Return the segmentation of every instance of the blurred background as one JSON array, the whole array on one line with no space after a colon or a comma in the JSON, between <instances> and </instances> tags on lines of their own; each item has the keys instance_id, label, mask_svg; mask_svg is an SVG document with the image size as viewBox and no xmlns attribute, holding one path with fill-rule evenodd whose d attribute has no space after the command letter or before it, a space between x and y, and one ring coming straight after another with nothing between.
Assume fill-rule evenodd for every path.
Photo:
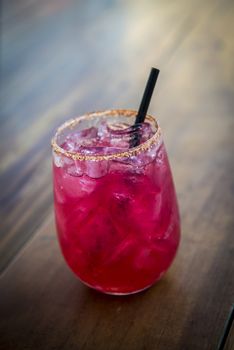
<instances>
[{"instance_id":1,"label":"blurred background","mask_svg":"<svg viewBox=\"0 0 234 350\"><path fill-rule=\"evenodd\" d=\"M196 212L206 216L206 206L212 202L225 203L225 208L233 208L232 193L233 148L234 78L234 50L233 31L234 1L199 0L195 1L175 0L85 0L1 0L1 118L0 141L1 145L0 164L1 224L0 247L0 269L3 270L52 211L50 140L57 126L67 119L89 111L113 108L130 108L137 109L151 66L159 68L161 72L150 108L150 113L157 116L162 127L178 193L186 240L195 238L185 228L192 224L189 213ZM224 214L224 205L208 211L211 218ZM213 192L214 185L209 186L209 178L213 178L217 191ZM205 204L201 209L200 200L202 195Z\"/></svg>"}]
</instances>

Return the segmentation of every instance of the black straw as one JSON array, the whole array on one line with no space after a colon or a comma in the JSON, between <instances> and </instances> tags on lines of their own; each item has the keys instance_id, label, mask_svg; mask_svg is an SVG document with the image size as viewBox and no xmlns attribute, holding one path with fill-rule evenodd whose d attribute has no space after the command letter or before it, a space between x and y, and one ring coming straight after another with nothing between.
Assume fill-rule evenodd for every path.
<instances>
[{"instance_id":1,"label":"black straw","mask_svg":"<svg viewBox=\"0 0 234 350\"><path fill-rule=\"evenodd\" d=\"M148 109L154 89L158 76L160 71L156 68L152 67L144 92L136 117L135 122L133 127L139 125L139 124L144 122ZM136 147L140 142L140 137L139 133L135 133L131 141L130 146L132 147Z\"/></svg>"},{"instance_id":2,"label":"black straw","mask_svg":"<svg viewBox=\"0 0 234 350\"><path fill-rule=\"evenodd\" d=\"M160 71L157 69L153 67L152 66L151 70L145 89L138 112L136 117L135 124L142 123L144 122L148 109L151 99L154 89L158 76Z\"/></svg>"}]
</instances>

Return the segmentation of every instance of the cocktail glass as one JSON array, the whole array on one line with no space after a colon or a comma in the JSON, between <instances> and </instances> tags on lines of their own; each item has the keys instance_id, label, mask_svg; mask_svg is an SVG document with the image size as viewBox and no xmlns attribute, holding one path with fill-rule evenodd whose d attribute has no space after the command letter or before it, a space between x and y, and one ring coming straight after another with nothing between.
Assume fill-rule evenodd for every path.
<instances>
[{"instance_id":1,"label":"cocktail glass","mask_svg":"<svg viewBox=\"0 0 234 350\"><path fill-rule=\"evenodd\" d=\"M146 121L153 131L148 139L134 147L130 141L123 148L113 147L115 134L120 135L133 124L137 111L127 110L108 110L101 112L90 113L67 122L60 127L52 141L53 155L53 172L55 215L58 238L63 255L68 265L83 283L99 291L110 294L122 295L136 293L149 287L161 278L171 264L176 254L180 239L180 222L177 201L171 172L165 147L162 139L161 130L155 118L147 114ZM64 146L64 142L72 135L83 135L87 131L88 137L95 129L103 125L108 125L111 136L104 127L103 134L103 148L94 147L87 151L75 151ZM112 142L111 148L108 142Z\"/></svg>"}]
</instances>

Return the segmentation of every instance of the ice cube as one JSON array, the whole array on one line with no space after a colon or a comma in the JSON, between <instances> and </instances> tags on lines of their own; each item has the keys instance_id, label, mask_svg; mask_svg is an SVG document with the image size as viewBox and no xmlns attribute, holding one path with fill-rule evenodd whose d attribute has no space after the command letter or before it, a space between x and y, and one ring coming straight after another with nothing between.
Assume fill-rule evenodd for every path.
<instances>
[{"instance_id":1,"label":"ice cube","mask_svg":"<svg viewBox=\"0 0 234 350\"><path fill-rule=\"evenodd\" d=\"M96 138L98 134L98 129L95 127L91 127L86 129L79 131L81 132L77 132L77 137L82 138L87 138L85 139L90 138L88 139Z\"/></svg>"},{"instance_id":2,"label":"ice cube","mask_svg":"<svg viewBox=\"0 0 234 350\"><path fill-rule=\"evenodd\" d=\"M164 164L165 164L166 158L167 158L166 153L165 147L163 143L162 143L158 149L157 149L155 161L156 161L156 165L160 167Z\"/></svg>"},{"instance_id":3,"label":"ice cube","mask_svg":"<svg viewBox=\"0 0 234 350\"><path fill-rule=\"evenodd\" d=\"M148 150L146 150L145 155L145 163L147 164L151 162L156 158L158 149L158 145L156 144L152 144Z\"/></svg>"},{"instance_id":4,"label":"ice cube","mask_svg":"<svg viewBox=\"0 0 234 350\"><path fill-rule=\"evenodd\" d=\"M84 196L88 194L89 195L93 192L96 187L96 182L92 179L86 176L83 176L83 177L79 179L80 195Z\"/></svg>"},{"instance_id":5,"label":"ice cube","mask_svg":"<svg viewBox=\"0 0 234 350\"><path fill-rule=\"evenodd\" d=\"M62 167L64 162L63 157L64 156L59 155L54 152L53 153L53 157L55 166L58 167Z\"/></svg>"},{"instance_id":6,"label":"ice cube","mask_svg":"<svg viewBox=\"0 0 234 350\"><path fill-rule=\"evenodd\" d=\"M108 128L108 126L106 122L102 122L99 126L97 131L97 135L101 140L104 139L109 138L109 133L110 135Z\"/></svg>"},{"instance_id":7,"label":"ice cube","mask_svg":"<svg viewBox=\"0 0 234 350\"><path fill-rule=\"evenodd\" d=\"M146 245L143 245L139 246L137 251L136 252L134 262L135 268L144 271L144 270L148 272L150 271L154 272L155 275L159 274L163 271L161 270L165 270L167 266L168 248L166 245L157 245L153 244L149 245L150 244Z\"/></svg>"},{"instance_id":8,"label":"ice cube","mask_svg":"<svg viewBox=\"0 0 234 350\"><path fill-rule=\"evenodd\" d=\"M134 239L132 235L129 235L118 244L114 246L111 252L111 254L109 254L109 259L104 263L112 263L122 259L125 259L127 256L128 258L131 257L134 253L136 244L136 240Z\"/></svg>"},{"instance_id":9,"label":"ice cube","mask_svg":"<svg viewBox=\"0 0 234 350\"><path fill-rule=\"evenodd\" d=\"M55 199L57 203L62 204L66 202L66 196L64 194L64 189L62 184L60 184L60 183L55 177L54 180L54 193Z\"/></svg>"},{"instance_id":10,"label":"ice cube","mask_svg":"<svg viewBox=\"0 0 234 350\"><path fill-rule=\"evenodd\" d=\"M80 151L80 148L84 146L92 146L94 143L96 139L97 135L97 130L95 127L91 127L83 130L74 132L66 136L66 137L64 141L61 146L64 149L71 152L76 152Z\"/></svg>"},{"instance_id":11,"label":"ice cube","mask_svg":"<svg viewBox=\"0 0 234 350\"><path fill-rule=\"evenodd\" d=\"M71 175L65 171L64 171L61 179L60 180L61 186L63 187L63 191L65 196L68 197L76 198L78 200L89 194L94 191L96 184L94 180L86 176L79 176L81 177Z\"/></svg>"},{"instance_id":12,"label":"ice cube","mask_svg":"<svg viewBox=\"0 0 234 350\"><path fill-rule=\"evenodd\" d=\"M82 176L85 170L85 161L81 160L73 160L71 164L67 166L67 170L68 174L72 175L73 176Z\"/></svg>"},{"instance_id":13,"label":"ice cube","mask_svg":"<svg viewBox=\"0 0 234 350\"><path fill-rule=\"evenodd\" d=\"M105 154L105 147L98 145L99 146L91 145L86 145L80 149L80 152L85 155L100 155Z\"/></svg>"},{"instance_id":14,"label":"ice cube","mask_svg":"<svg viewBox=\"0 0 234 350\"><path fill-rule=\"evenodd\" d=\"M86 206L86 211L83 213L79 213L77 210L77 215L73 215L74 221L72 224L75 238L80 246L83 250L88 255L95 260L95 258L103 260L109 253L111 248L116 246L117 242L117 238L114 233L114 229L108 210L100 205L100 197L94 196L90 196L93 198L86 197L84 201L80 203ZM94 262L97 263L97 260ZM80 212L80 208L78 208ZM85 218L84 213L86 216Z\"/></svg>"},{"instance_id":15,"label":"ice cube","mask_svg":"<svg viewBox=\"0 0 234 350\"><path fill-rule=\"evenodd\" d=\"M163 237L164 241L165 240L169 238L173 233L175 227L174 222L173 220L170 220L167 230L166 229Z\"/></svg>"},{"instance_id":16,"label":"ice cube","mask_svg":"<svg viewBox=\"0 0 234 350\"><path fill-rule=\"evenodd\" d=\"M118 160L119 166L116 166L116 169L123 169L119 171L124 171L124 164L125 166L125 171L127 171L130 173L139 174L143 174L145 170L145 162L137 155L138 156L133 156L122 158ZM120 165L121 164L123 165Z\"/></svg>"},{"instance_id":17,"label":"ice cube","mask_svg":"<svg viewBox=\"0 0 234 350\"><path fill-rule=\"evenodd\" d=\"M107 160L103 160L97 161L87 160L85 165L86 167L85 172L90 178L94 178L96 179L101 177L105 175L108 171L109 167L109 163Z\"/></svg>"},{"instance_id":18,"label":"ice cube","mask_svg":"<svg viewBox=\"0 0 234 350\"><path fill-rule=\"evenodd\" d=\"M152 137L154 133L150 124L146 122L141 124L141 143L146 141Z\"/></svg>"},{"instance_id":19,"label":"ice cube","mask_svg":"<svg viewBox=\"0 0 234 350\"><path fill-rule=\"evenodd\" d=\"M123 152L124 150L128 150L129 148L129 141L127 140L117 138L114 138L110 139L110 146L112 146L114 148L118 149L119 152Z\"/></svg>"},{"instance_id":20,"label":"ice cube","mask_svg":"<svg viewBox=\"0 0 234 350\"><path fill-rule=\"evenodd\" d=\"M132 168L130 164L123 162L122 162L119 160L111 160L110 163L110 172L113 173L123 173L121 174L127 173L132 171Z\"/></svg>"}]
</instances>

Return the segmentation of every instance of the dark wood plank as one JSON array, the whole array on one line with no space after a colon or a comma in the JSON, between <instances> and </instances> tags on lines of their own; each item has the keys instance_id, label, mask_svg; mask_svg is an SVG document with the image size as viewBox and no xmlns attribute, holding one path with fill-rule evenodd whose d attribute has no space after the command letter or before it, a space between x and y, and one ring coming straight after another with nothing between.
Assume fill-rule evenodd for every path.
<instances>
[{"instance_id":1,"label":"dark wood plank","mask_svg":"<svg viewBox=\"0 0 234 350\"><path fill-rule=\"evenodd\" d=\"M234 350L234 326L232 326L231 330L227 339L227 340L224 350Z\"/></svg>"},{"instance_id":2,"label":"dark wood plank","mask_svg":"<svg viewBox=\"0 0 234 350\"><path fill-rule=\"evenodd\" d=\"M52 1L30 3L27 8L29 18L23 16L26 0L21 2L18 14L16 9L8 11L9 26L6 30L4 67L12 73L4 75L1 139L4 151L1 155L1 213L3 217L0 252L3 273L0 282L0 349L171 349L216 350L234 295L234 265L233 256L234 202L233 198L234 146L233 59L234 53L232 24L234 15L234 4L230 1L212 1L191 3L186 1L132 2L101 2L96 6L91 2L78 3L59 1L62 10ZM157 63L161 69L159 86L151 105L151 113L159 115L170 157L180 205L182 222L182 242L175 262L163 280L144 293L129 297L119 298L102 295L83 286L66 267L58 248L53 221L50 176L50 159L48 143L54 127L67 117L89 110L111 107L136 108L150 66ZM22 66L18 67L11 56L15 52ZM17 41L27 32L27 36L17 50ZM231 350L233 344L232 331L227 344ZM44 36L50 25L51 29L47 41ZM61 51L61 58L50 59ZM24 52L28 40L29 55ZM73 54L79 62L70 59ZM25 84L19 89L25 75ZM32 40L37 37L38 47ZM74 9L81 9L77 16ZM11 24L18 17L19 23Z\"/></svg>"},{"instance_id":3,"label":"dark wood plank","mask_svg":"<svg viewBox=\"0 0 234 350\"><path fill-rule=\"evenodd\" d=\"M221 349L228 350L233 350L234 348L234 305L232 305L228 316L226 320L224 328L222 334L220 338L219 346L218 350L223 350Z\"/></svg>"}]
</instances>

